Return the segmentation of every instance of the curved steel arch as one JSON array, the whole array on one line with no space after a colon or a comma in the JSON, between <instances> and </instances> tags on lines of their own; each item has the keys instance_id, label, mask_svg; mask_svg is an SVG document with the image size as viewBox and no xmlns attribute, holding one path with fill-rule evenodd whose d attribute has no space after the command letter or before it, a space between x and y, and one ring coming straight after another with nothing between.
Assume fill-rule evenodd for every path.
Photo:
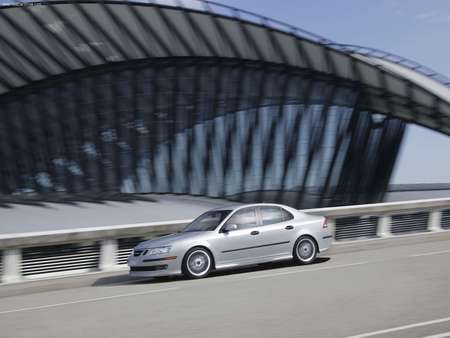
<instances>
[{"instance_id":1,"label":"curved steel arch","mask_svg":"<svg viewBox=\"0 0 450 338\"><path fill-rule=\"evenodd\" d=\"M430 68L415 61L390 52L370 47L358 45L336 43L330 42L328 45L332 47L337 48L345 52L352 54L354 53L359 54L376 59L386 60L393 63L401 65L413 71L417 72L438 82L447 87L450 87L450 78Z\"/></svg>"},{"instance_id":2,"label":"curved steel arch","mask_svg":"<svg viewBox=\"0 0 450 338\"><path fill-rule=\"evenodd\" d=\"M6 42L0 52L0 58L7 61L12 55L17 62L13 65L8 63L1 69L0 94L58 74L101 64L155 57L229 57L283 64L324 73L359 84L369 99L367 109L394 116L450 135L450 89L440 84L441 76L432 75L436 82L425 84L422 78L403 74L402 69L381 65L374 53L358 54L310 32L252 13L209 1L198 1L199 6L182 6L182 2L174 2L174 5L140 2L87 0L81 1L61 1L25 2L19 4L0 7L0 40ZM417 74L430 75L417 68ZM386 97L390 97L390 106L386 105ZM403 62L405 69L413 69ZM413 105L414 113L410 112Z\"/></svg>"}]
</instances>

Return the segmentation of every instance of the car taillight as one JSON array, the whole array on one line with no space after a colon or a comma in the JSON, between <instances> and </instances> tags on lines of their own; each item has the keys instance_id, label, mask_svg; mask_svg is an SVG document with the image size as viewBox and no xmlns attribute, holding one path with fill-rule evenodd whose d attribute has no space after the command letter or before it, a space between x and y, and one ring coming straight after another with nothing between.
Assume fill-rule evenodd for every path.
<instances>
[{"instance_id":1,"label":"car taillight","mask_svg":"<svg viewBox=\"0 0 450 338\"><path fill-rule=\"evenodd\" d=\"M326 217L325 216L323 224L323 228L328 228L328 218Z\"/></svg>"}]
</instances>

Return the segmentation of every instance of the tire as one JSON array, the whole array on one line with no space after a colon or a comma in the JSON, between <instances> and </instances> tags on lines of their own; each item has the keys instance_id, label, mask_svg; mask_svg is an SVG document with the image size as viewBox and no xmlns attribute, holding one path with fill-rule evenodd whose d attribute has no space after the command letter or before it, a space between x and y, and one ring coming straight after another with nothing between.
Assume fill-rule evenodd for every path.
<instances>
[{"instance_id":1,"label":"tire","mask_svg":"<svg viewBox=\"0 0 450 338\"><path fill-rule=\"evenodd\" d=\"M182 266L182 271L185 277L193 279L203 278L209 275L213 265L213 259L210 253L207 249L200 247L194 247L189 250L186 254L183 259Z\"/></svg>"},{"instance_id":2,"label":"tire","mask_svg":"<svg viewBox=\"0 0 450 338\"><path fill-rule=\"evenodd\" d=\"M318 252L318 248L316 242L312 237L308 236L300 236L297 240L294 246L293 255L295 261L305 265L313 263L315 260Z\"/></svg>"}]
</instances>

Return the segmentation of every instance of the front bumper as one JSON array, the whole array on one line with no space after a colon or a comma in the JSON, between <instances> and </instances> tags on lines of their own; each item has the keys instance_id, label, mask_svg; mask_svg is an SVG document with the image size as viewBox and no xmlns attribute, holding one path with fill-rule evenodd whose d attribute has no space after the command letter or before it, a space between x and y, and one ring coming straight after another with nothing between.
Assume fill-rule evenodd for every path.
<instances>
[{"instance_id":1,"label":"front bumper","mask_svg":"<svg viewBox=\"0 0 450 338\"><path fill-rule=\"evenodd\" d=\"M128 265L130 268L129 275L135 277L153 277L174 275L181 274L181 262L179 257L175 256L167 256L163 257L157 256L140 256L136 257L131 254L128 258Z\"/></svg>"}]
</instances>

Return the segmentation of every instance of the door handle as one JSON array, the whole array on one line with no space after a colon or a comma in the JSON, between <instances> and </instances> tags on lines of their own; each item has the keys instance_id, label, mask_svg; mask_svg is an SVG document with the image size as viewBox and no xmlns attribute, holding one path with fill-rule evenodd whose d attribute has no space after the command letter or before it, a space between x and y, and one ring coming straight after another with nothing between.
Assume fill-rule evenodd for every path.
<instances>
[{"instance_id":1,"label":"door handle","mask_svg":"<svg viewBox=\"0 0 450 338\"><path fill-rule=\"evenodd\" d=\"M257 235L261 232L254 230L256 231L253 231L249 234L253 235Z\"/></svg>"},{"instance_id":2,"label":"door handle","mask_svg":"<svg viewBox=\"0 0 450 338\"><path fill-rule=\"evenodd\" d=\"M289 225L285 227L286 230L290 230L294 229L294 226L290 225Z\"/></svg>"}]
</instances>

